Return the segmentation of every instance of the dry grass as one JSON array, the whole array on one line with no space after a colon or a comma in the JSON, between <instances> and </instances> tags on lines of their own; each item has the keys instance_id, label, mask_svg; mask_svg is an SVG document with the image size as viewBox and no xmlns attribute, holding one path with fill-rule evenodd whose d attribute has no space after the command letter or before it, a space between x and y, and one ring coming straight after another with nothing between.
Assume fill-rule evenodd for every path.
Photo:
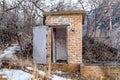
<instances>
[{"instance_id":1,"label":"dry grass","mask_svg":"<svg viewBox=\"0 0 120 80\"><path fill-rule=\"evenodd\" d=\"M34 68L32 74L33 78L32 76L32 80L44 80L42 79L44 78L39 75L37 65L34 65Z\"/></svg>"},{"instance_id":2,"label":"dry grass","mask_svg":"<svg viewBox=\"0 0 120 80\"><path fill-rule=\"evenodd\" d=\"M50 80L49 78L47 78L47 75L45 75L43 76L39 74L38 70L42 70L43 71L47 70L45 68L47 67L42 65L38 65L33 63L33 59L28 57L23 57L22 55L18 57L17 57L17 60L15 61L15 64L12 61L7 60L2 64L2 68L8 68L8 69L19 69L19 70L22 70L24 71L31 74L32 75L32 80ZM27 67L31 67L32 68L32 70L27 69ZM4 80L3 78L0 78L0 80ZM5 80L6 80L6 79Z\"/></svg>"},{"instance_id":3,"label":"dry grass","mask_svg":"<svg viewBox=\"0 0 120 80\"><path fill-rule=\"evenodd\" d=\"M116 61L117 59L117 50L104 44L105 43L95 41L93 38L85 37L83 39L83 57L84 61L83 59L84 63L95 63L95 61L99 61L97 62L102 61Z\"/></svg>"},{"instance_id":4,"label":"dry grass","mask_svg":"<svg viewBox=\"0 0 120 80\"><path fill-rule=\"evenodd\" d=\"M25 70L25 67L32 67L34 69L32 71L28 71L28 73L32 74L32 80L51 80L46 76L48 75L44 75L44 76L39 74L38 70L43 70L45 73L46 67L46 66L34 64L33 61L33 59L28 57L26 58L21 56L20 58L19 56L20 65L22 70Z\"/></svg>"},{"instance_id":5,"label":"dry grass","mask_svg":"<svg viewBox=\"0 0 120 80\"><path fill-rule=\"evenodd\" d=\"M80 80L120 80L120 66L84 66L86 67L82 66L84 67L82 73L81 72L81 76Z\"/></svg>"},{"instance_id":6,"label":"dry grass","mask_svg":"<svg viewBox=\"0 0 120 80\"><path fill-rule=\"evenodd\" d=\"M110 70L111 67L107 66L107 67L100 68L104 71L101 71L104 73L105 77L101 76L99 77L92 76L95 74L92 74L88 71L91 75L91 76L86 75L82 76L81 74L81 77L78 71L78 73L76 72L67 72L64 74L58 76L60 76L68 78L71 78L72 80L120 80L120 79L116 79L114 78L118 77L117 78L119 77L119 74L117 73L112 73L114 74L110 73L111 68ZM41 76L38 72L39 68L41 71L41 69L45 70L46 67L45 66L41 66L39 65L33 64L31 59L26 59L22 58L18 60L19 62L19 66L21 66L17 69L20 69L31 74L32 74L33 78L32 76L32 80L51 80L47 78L47 75L43 76ZM33 70L29 71L31 70L28 71L27 72L25 67L27 67L28 66L33 68ZM116 67L113 69L115 69L118 70L116 69L120 70L120 67ZM85 73L87 73L86 71ZM97 75L99 76L99 74Z\"/></svg>"}]
</instances>

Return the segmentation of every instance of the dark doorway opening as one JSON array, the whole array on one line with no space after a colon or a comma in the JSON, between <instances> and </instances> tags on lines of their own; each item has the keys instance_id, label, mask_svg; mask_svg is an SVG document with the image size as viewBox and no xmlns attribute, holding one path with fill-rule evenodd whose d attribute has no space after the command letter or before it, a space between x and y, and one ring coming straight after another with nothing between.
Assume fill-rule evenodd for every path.
<instances>
[{"instance_id":1,"label":"dark doorway opening","mask_svg":"<svg viewBox=\"0 0 120 80\"><path fill-rule=\"evenodd\" d=\"M52 29L52 62L55 63L67 63L68 62L68 58L67 45L67 27L56 27Z\"/></svg>"}]
</instances>

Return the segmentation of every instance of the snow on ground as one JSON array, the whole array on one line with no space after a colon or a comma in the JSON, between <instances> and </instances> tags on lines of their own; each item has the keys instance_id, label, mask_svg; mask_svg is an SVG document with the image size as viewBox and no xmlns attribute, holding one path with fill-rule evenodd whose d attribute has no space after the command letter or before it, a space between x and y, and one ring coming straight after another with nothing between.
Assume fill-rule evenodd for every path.
<instances>
[{"instance_id":1,"label":"snow on ground","mask_svg":"<svg viewBox=\"0 0 120 80\"><path fill-rule=\"evenodd\" d=\"M13 54L17 51L20 51L20 46L17 44L11 44L11 46L7 47L4 51L3 50L1 54L0 52L0 68L2 64L2 61L7 60L16 61L17 59L16 55ZM13 62L14 64L16 63L14 62Z\"/></svg>"},{"instance_id":2,"label":"snow on ground","mask_svg":"<svg viewBox=\"0 0 120 80\"><path fill-rule=\"evenodd\" d=\"M38 70L38 72L41 76L45 76L46 74L46 73L40 70Z\"/></svg>"},{"instance_id":3,"label":"snow on ground","mask_svg":"<svg viewBox=\"0 0 120 80\"><path fill-rule=\"evenodd\" d=\"M3 77L8 79L9 80L31 80L32 78L32 74L30 74L21 70L9 69L1 69L0 71L0 75L3 75ZM18 44L12 44L11 46L4 50L2 54L0 54L0 61L5 58L8 59L14 57L14 54L15 52L20 50L20 48ZM72 80L70 79L64 78L56 75L53 75L51 76L52 80ZM46 73L40 70L38 70L39 75L45 76L46 74ZM29 70L33 71L34 69L31 67L26 67L27 70ZM62 72L61 71L57 71L57 73L62 74Z\"/></svg>"},{"instance_id":4,"label":"snow on ground","mask_svg":"<svg viewBox=\"0 0 120 80\"><path fill-rule=\"evenodd\" d=\"M41 70L37 70L39 74L39 75L44 76L47 74ZM26 67L27 70L33 71L34 69L31 67Z\"/></svg>"},{"instance_id":5,"label":"snow on ground","mask_svg":"<svg viewBox=\"0 0 120 80\"><path fill-rule=\"evenodd\" d=\"M10 69L12 70L8 69L4 69L0 70L0 75L4 75L2 74L6 75L3 77L7 76L5 77L9 80L31 80L32 76L32 75L21 70L16 70Z\"/></svg>"},{"instance_id":6,"label":"snow on ground","mask_svg":"<svg viewBox=\"0 0 120 80\"><path fill-rule=\"evenodd\" d=\"M51 76L52 80L72 80L70 79L64 78L56 75L53 75ZM47 75L46 74L44 71L40 70L38 70L39 75L43 76ZM63 74L65 72L59 71L55 71L55 74ZM31 70L35 70L31 67L26 67L26 69Z\"/></svg>"},{"instance_id":7,"label":"snow on ground","mask_svg":"<svg viewBox=\"0 0 120 80\"><path fill-rule=\"evenodd\" d=\"M26 69L30 70L34 70L33 69L32 67L26 67Z\"/></svg>"},{"instance_id":8,"label":"snow on ground","mask_svg":"<svg viewBox=\"0 0 120 80\"><path fill-rule=\"evenodd\" d=\"M64 73L65 72L60 71L56 71L53 73L59 74L60 74L60 75Z\"/></svg>"},{"instance_id":9,"label":"snow on ground","mask_svg":"<svg viewBox=\"0 0 120 80\"><path fill-rule=\"evenodd\" d=\"M2 54L0 54L0 59L5 58L11 58L14 54L16 51L20 50L20 48L18 44L13 44L2 52L4 53Z\"/></svg>"},{"instance_id":10,"label":"snow on ground","mask_svg":"<svg viewBox=\"0 0 120 80\"><path fill-rule=\"evenodd\" d=\"M52 75L52 80L72 80L70 79L64 78L56 75Z\"/></svg>"},{"instance_id":11,"label":"snow on ground","mask_svg":"<svg viewBox=\"0 0 120 80\"><path fill-rule=\"evenodd\" d=\"M0 71L0 75L4 75L4 78L7 78L9 80L31 80L32 78L32 74L30 74L21 70L9 69L3 69L1 70ZM52 77L52 80L72 80L70 79L64 78L56 75L52 75L51 79ZM44 72L40 70L38 71L40 75L43 74L41 75L45 75L45 72Z\"/></svg>"}]
</instances>

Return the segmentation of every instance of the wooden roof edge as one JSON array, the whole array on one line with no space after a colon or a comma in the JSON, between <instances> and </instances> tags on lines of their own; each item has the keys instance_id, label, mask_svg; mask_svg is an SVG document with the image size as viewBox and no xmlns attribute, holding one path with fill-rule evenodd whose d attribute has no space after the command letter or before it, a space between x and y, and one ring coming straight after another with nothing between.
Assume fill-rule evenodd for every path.
<instances>
[{"instance_id":1,"label":"wooden roof edge","mask_svg":"<svg viewBox=\"0 0 120 80\"><path fill-rule=\"evenodd\" d=\"M45 16L54 15L52 16L57 15L76 15L74 14L78 15L76 14L81 14L85 15L86 14L85 10L80 10L78 11L63 11L55 12L57 11L48 12L44 12L43 15Z\"/></svg>"}]
</instances>

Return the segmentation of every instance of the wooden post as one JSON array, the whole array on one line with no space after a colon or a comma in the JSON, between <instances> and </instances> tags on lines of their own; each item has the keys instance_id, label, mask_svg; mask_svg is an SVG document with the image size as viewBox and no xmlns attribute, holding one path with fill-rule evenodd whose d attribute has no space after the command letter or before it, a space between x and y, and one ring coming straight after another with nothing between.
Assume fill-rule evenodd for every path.
<instances>
[{"instance_id":1,"label":"wooden post","mask_svg":"<svg viewBox=\"0 0 120 80\"><path fill-rule=\"evenodd\" d=\"M49 28L47 35L47 78L50 79L51 75L51 28Z\"/></svg>"},{"instance_id":2,"label":"wooden post","mask_svg":"<svg viewBox=\"0 0 120 80\"><path fill-rule=\"evenodd\" d=\"M47 61L47 75L50 80L51 74L51 55L49 53L48 55L47 58L48 56Z\"/></svg>"}]
</instances>

